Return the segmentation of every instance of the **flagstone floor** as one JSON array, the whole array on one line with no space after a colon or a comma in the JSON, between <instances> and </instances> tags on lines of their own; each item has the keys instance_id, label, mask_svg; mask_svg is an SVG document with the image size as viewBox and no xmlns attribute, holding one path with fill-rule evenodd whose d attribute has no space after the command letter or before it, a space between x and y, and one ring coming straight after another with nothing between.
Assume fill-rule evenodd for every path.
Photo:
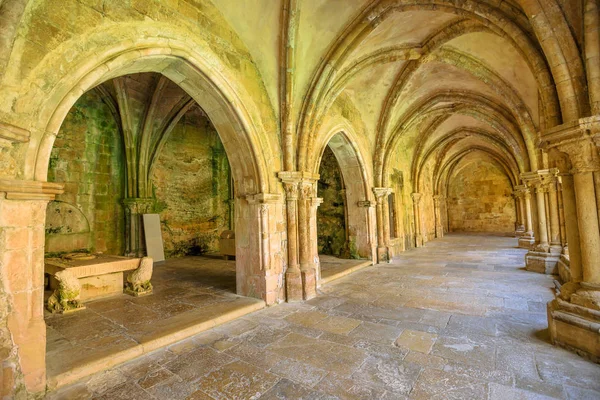
<instances>
[{"instance_id":1,"label":"flagstone floor","mask_svg":"<svg viewBox=\"0 0 600 400\"><path fill-rule=\"evenodd\" d=\"M320 296L306 303L283 304L258 311L127 363L105 371L48 395L48 399L358 399L600 399L600 366L548 343L545 304L553 298L552 277L523 270L525 250L517 249L515 238L450 235L428 243L425 247L403 253L390 264L369 267L322 287Z\"/></svg>"}]
</instances>

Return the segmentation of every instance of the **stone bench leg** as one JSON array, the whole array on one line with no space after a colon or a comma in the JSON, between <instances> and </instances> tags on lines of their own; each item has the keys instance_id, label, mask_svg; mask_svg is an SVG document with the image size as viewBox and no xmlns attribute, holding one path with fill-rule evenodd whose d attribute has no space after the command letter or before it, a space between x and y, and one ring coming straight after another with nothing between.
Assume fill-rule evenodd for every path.
<instances>
[{"instance_id":1,"label":"stone bench leg","mask_svg":"<svg viewBox=\"0 0 600 400\"><path fill-rule=\"evenodd\" d=\"M143 296L152 293L152 285L150 281L152 276L153 268L153 259L150 257L143 257L140 261L139 267L131 272L127 277L125 292L126 293L133 296Z\"/></svg>"}]
</instances>

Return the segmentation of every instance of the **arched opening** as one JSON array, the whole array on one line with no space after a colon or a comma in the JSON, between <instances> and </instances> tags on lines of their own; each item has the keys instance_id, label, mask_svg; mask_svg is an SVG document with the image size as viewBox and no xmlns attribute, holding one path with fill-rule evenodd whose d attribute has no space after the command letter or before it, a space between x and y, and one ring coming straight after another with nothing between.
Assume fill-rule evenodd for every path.
<instances>
[{"instance_id":1,"label":"arched opening","mask_svg":"<svg viewBox=\"0 0 600 400\"><path fill-rule=\"evenodd\" d=\"M323 150L319 162L319 180L317 186L317 195L323 200L317 211L317 238L322 280L326 282L341 272L352 269L359 265L370 265L374 257L376 244L372 227L373 216L363 167L356 150L343 132L339 132L333 135Z\"/></svg>"},{"instance_id":2,"label":"arched opening","mask_svg":"<svg viewBox=\"0 0 600 400\"><path fill-rule=\"evenodd\" d=\"M215 307L215 315L237 309L228 305L236 291L236 262L227 260L236 255L233 231L236 212L233 208L234 190L229 161L218 131L202 108L179 86L158 73L137 73L111 79L83 94L68 113L59 131L51 153L48 176L49 181L64 184L65 191L48 204L46 216L46 240L47 310L45 317L47 328L47 366L50 378L59 380L73 368L97 359L99 354L116 353L143 343L148 336L167 336L166 332L203 322L203 314ZM163 245L166 261L154 264L151 282L153 291L140 298L125 295L129 272L115 267L146 255L161 254L155 247ZM71 271L78 282L80 309L55 309L51 304L55 290L62 290L57 271ZM153 228L162 240L156 243L147 241ZM238 298L244 305L253 304L257 300ZM156 216L157 226L151 225L148 216ZM77 314L66 316L65 312L76 310ZM238 270L247 266L237 265Z\"/></svg>"},{"instance_id":3,"label":"arched opening","mask_svg":"<svg viewBox=\"0 0 600 400\"><path fill-rule=\"evenodd\" d=\"M213 280L201 287L194 284L201 280L192 266L184 275L193 282L145 297L124 300L115 298L109 306L92 308L67 316L74 331L93 342L80 341L85 350L78 351L49 329L47 345L55 351L45 359L49 387L63 385L102 369L205 329L216 318L222 323L244 313L281 301L284 295L282 279L271 279L283 274L280 252L281 239L269 240L283 235L277 223L284 213L280 195L269 194L271 183L264 172L264 157L271 147L255 137L255 127L247 123L246 110L219 75L202 73L199 68L205 66L191 55L189 59L170 55L172 48L162 54L160 47L146 54L121 52L103 62L111 63L111 69L103 64L55 84L53 93L39 111L37 147L30 149L27 173L41 180L55 180L61 152L72 151L61 146L61 125L77 117L80 98L90 96L102 99L103 104L91 112L112 116L112 123L95 121L92 131L118 129L115 121L120 121L123 145L104 148L92 138L79 138L78 149L95 161L94 168L84 171L88 176L65 193L77 206L65 208L81 210L76 204L83 203L90 187L97 196L87 196L90 210L79 219L95 223L77 230L80 242L57 248L56 253L71 251L145 255L130 244L138 231L130 217L135 206L137 216L150 211L163 211L162 229L172 245L166 247L167 255L214 251L221 232L231 227L238 239L233 244L236 261L218 261L230 265L224 292ZM211 178L202 184L213 194L208 205L192 201L180 190L186 174L196 185L201 179L198 173L203 167ZM188 215L192 224L180 218L176 232L165 218L182 217L169 203L177 196L189 204L213 209L202 217L197 213ZM125 80L131 74L154 74L153 84L132 84L131 101L124 101L119 89L103 87L117 80ZM205 134L204 151L211 156L197 172L182 166L195 164L189 145L199 145L198 138L184 138L191 127ZM93 227L103 219L112 219L111 238L107 241ZM150 102L137 101L146 86L162 86L164 91L149 96ZM126 334L121 329L116 332L106 325L106 315L113 315L116 325L130 324ZM204 304L219 304L222 299L224 305L211 317ZM183 297L187 299L169 310L164 301ZM207 266L213 278L223 275L224 269ZM112 182L107 188L98 176L110 175ZM59 236L70 232L54 229L48 224L49 232ZM135 138L135 129L149 132L143 137ZM155 120L139 118L140 109L143 115L154 114ZM134 171L138 179L133 185L128 171ZM214 287L221 294L205 293L207 287ZM245 297L232 298L227 289ZM161 100L169 103L170 107L157 107ZM88 320L81 315L88 311L93 314ZM105 135L108 142L116 140L114 135ZM153 296L158 301L156 309L151 306ZM162 137L155 134L161 130L169 133ZM134 304L128 309L122 307L124 302ZM192 317L194 312L201 314L199 320ZM146 149L134 155L132 149ZM110 198L98 198L101 191ZM102 210L109 203L113 211ZM209 231L209 238L197 234ZM123 354L125 358L113 357L114 353ZM189 195L199 195L195 187ZM171 270L168 262L161 267ZM64 237L54 241L64 243Z\"/></svg>"}]
</instances>

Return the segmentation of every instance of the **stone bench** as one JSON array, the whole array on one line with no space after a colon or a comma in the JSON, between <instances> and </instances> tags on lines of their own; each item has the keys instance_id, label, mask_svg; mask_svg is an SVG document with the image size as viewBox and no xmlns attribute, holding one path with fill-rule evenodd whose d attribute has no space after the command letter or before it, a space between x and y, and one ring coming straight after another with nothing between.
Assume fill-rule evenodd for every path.
<instances>
[{"instance_id":1,"label":"stone bench","mask_svg":"<svg viewBox=\"0 0 600 400\"><path fill-rule=\"evenodd\" d=\"M147 257L141 258L133 258L104 255L98 255L76 258L46 258L44 267L45 273L49 275L49 286L54 292L48 301L47 307L50 312L64 312L84 308L81 302L98 299L123 293L138 296L148 294L152 292L151 278L153 265L152 258ZM128 274L124 289L124 271L133 271Z\"/></svg>"}]
</instances>

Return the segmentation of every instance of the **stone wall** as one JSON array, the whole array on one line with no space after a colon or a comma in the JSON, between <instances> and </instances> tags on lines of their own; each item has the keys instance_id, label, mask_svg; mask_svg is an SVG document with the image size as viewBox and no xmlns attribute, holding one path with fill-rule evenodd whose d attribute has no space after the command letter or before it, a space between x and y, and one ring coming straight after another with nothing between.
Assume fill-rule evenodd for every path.
<instances>
[{"instance_id":1,"label":"stone wall","mask_svg":"<svg viewBox=\"0 0 600 400\"><path fill-rule=\"evenodd\" d=\"M62 125L54 144L50 159L48 180L52 182L64 183L66 192L48 204L46 219L46 253L59 253L77 251L90 251L121 255L124 247L124 212L122 204L125 188L124 152L122 139L112 114L94 90L83 95L71 109Z\"/></svg>"},{"instance_id":2,"label":"stone wall","mask_svg":"<svg viewBox=\"0 0 600 400\"><path fill-rule=\"evenodd\" d=\"M516 217L514 200L511 196L512 187L508 178L496 165L484 160L474 160L464 167L455 175L451 177L448 190L448 209L449 227L451 232L465 231L470 232L493 232L506 233L514 231Z\"/></svg>"},{"instance_id":3,"label":"stone wall","mask_svg":"<svg viewBox=\"0 0 600 400\"><path fill-rule=\"evenodd\" d=\"M346 241L344 203L342 178L338 163L331 149L327 146L324 151L319 170L320 177L318 183L318 197L323 198L323 202L317 210L317 223L318 245L319 254L325 254L337 256L342 256L346 249Z\"/></svg>"},{"instance_id":4,"label":"stone wall","mask_svg":"<svg viewBox=\"0 0 600 400\"><path fill-rule=\"evenodd\" d=\"M202 254L208 252L217 252L219 248L218 238L222 231L232 228L230 224L230 192L231 188L229 163L222 143L213 125L198 106L194 106L179 122L168 139L153 170L152 178L161 224L166 256L171 257Z\"/></svg>"}]
</instances>

